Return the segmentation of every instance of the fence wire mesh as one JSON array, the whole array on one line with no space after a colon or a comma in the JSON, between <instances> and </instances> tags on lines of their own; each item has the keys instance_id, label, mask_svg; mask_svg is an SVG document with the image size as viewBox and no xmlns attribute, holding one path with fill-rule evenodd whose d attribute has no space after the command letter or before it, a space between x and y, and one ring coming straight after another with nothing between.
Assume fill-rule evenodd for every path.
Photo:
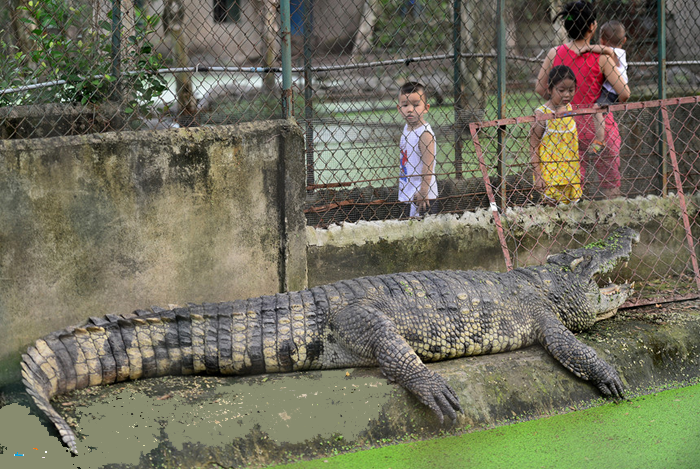
<instances>
[{"instance_id":1,"label":"fence wire mesh","mask_svg":"<svg viewBox=\"0 0 700 469\"><path fill-rule=\"evenodd\" d=\"M279 0L9 0L0 14L0 137L18 139L117 131L229 124L287 116L284 101L291 96L291 112L306 132L307 223L312 226L403 217L404 205L398 201L399 141L404 124L397 109L398 86L411 80L425 84L430 107L427 117L436 135L435 172L438 188L437 208L440 213L457 213L491 206L487 188L493 190L500 209L541 205L540 193L534 191L525 144L531 123L479 127L478 132L492 187L487 187L479 165L469 124L532 114L544 101L535 91L535 82L547 50L568 40L561 21L552 21L565 2L552 0L446 1L406 0L288 0L290 17L282 18ZM598 25L616 19L626 27L628 72L633 102L697 95L700 90L700 7L695 0L601 0L594 2ZM675 141L679 175L687 195L697 194L699 174L697 127L700 109L696 102L667 105L669 134L663 126L659 107L621 108L612 112L621 129L621 193L626 197L667 194L675 185L668 149L669 140ZM602 197L592 170L584 185L584 201ZM689 271L660 265L650 267L659 276L682 279ZM525 245L510 246L516 260L528 254ZM291 70L280 65L287 46L291 48ZM506 216L508 230L522 229L511 216ZM669 234L661 230L648 235L664 240ZM284 89L285 72L291 75L291 89ZM688 223L697 231L697 215L690 215ZM531 243L548 244L542 235Z\"/></svg>"},{"instance_id":2,"label":"fence wire mesh","mask_svg":"<svg viewBox=\"0 0 700 469\"><path fill-rule=\"evenodd\" d=\"M696 297L700 288L700 273L693 231L698 229L697 209L689 209L687 198L699 193L700 141L697 137L700 120L696 114L699 98L689 97L610 106L606 109L592 108L555 114L502 119L488 122L471 123L470 127L488 205L493 213L508 268L544 263L548 255L566 248L576 248L597 241L597 227L619 217L642 220L649 216L639 198L657 204L658 213L654 223L647 224L642 236L656 240L662 247L653 253L654 265L648 265L643 262L633 268L633 278L639 282L640 288L633 302L646 304L673 298ZM534 125L563 118L584 119L609 111L619 124L623 142L630 141L629 134L637 131L646 139L633 148L623 143L620 153L621 195L614 204L599 204L596 200L605 198L600 189L600 180L605 177L601 170L608 168L599 161L604 155L588 152L580 161L588 167L581 179L572 184L581 187L583 196L575 202L558 204L554 216L541 216L548 210L543 192L535 190L530 137ZM660 163L659 148L666 148L668 152L668 168ZM558 168L570 161L553 159L549 164ZM670 194L662 200L657 196L664 191ZM623 199L630 202L627 208L622 207ZM685 241L679 246L679 237ZM628 270L623 277L631 276Z\"/></svg>"}]
</instances>

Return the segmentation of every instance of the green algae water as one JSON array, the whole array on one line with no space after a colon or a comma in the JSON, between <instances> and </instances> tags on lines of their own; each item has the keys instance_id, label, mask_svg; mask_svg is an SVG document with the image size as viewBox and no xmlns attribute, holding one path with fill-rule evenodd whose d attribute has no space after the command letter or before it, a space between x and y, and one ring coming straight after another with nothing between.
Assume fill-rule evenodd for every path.
<instances>
[{"instance_id":1,"label":"green algae water","mask_svg":"<svg viewBox=\"0 0 700 469\"><path fill-rule=\"evenodd\" d=\"M700 468L700 384L639 397L619 403L611 403L598 407L458 436L401 444L281 466L292 469L361 469L372 468L381 469L510 468L598 468L602 467L651 469L656 468Z\"/></svg>"}]
</instances>

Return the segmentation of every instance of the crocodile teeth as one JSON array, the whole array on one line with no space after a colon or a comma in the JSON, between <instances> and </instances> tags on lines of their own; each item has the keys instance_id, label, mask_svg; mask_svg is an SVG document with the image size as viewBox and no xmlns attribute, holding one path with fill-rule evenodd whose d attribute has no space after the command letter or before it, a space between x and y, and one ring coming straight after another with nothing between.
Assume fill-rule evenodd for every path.
<instances>
[{"instance_id":1,"label":"crocodile teeth","mask_svg":"<svg viewBox=\"0 0 700 469\"><path fill-rule=\"evenodd\" d=\"M601 294L608 296L620 292L620 286L618 285L612 284L600 289Z\"/></svg>"}]
</instances>

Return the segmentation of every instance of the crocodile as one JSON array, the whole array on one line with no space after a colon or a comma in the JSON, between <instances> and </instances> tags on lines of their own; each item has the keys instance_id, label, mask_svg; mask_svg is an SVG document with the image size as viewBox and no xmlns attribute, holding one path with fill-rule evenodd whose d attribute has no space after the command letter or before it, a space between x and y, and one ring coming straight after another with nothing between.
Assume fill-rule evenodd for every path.
<instances>
[{"instance_id":1,"label":"crocodile","mask_svg":"<svg viewBox=\"0 0 700 469\"><path fill-rule=\"evenodd\" d=\"M573 333L590 328L596 321L614 315L633 290L633 284L597 286L601 274L611 271L620 260L627 260L639 234L631 228L619 228L602 241L549 256L544 265L519 268L503 273L484 271L427 271L369 276L301 290L228 302L195 304L167 309L156 307L124 314L93 317L81 324L48 335L36 341L22 356L22 382L40 410L54 423L64 443L74 455L78 454L75 434L66 421L50 404L51 397L86 387L159 376L201 374L239 375L353 367L379 366L386 378L406 388L435 413L442 425L446 416L454 421L462 410L457 394L441 376L427 368L424 362L508 351L539 343L560 363L578 377L592 382L604 396L623 398L624 386L617 372L591 348L577 340Z\"/></svg>"}]
</instances>

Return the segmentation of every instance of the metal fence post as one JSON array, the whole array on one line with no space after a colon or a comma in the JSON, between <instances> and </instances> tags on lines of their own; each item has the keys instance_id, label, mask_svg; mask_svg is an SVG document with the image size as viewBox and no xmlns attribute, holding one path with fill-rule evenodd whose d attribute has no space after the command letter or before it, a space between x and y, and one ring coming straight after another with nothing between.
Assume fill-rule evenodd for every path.
<instances>
[{"instance_id":1,"label":"metal fence post","mask_svg":"<svg viewBox=\"0 0 700 469\"><path fill-rule=\"evenodd\" d=\"M304 71L304 95L305 111L304 116L306 127L306 180L307 186L315 185L314 162L314 147L313 107L312 66L312 47L311 43L313 28L313 0L304 0L302 5L304 9L303 35Z\"/></svg>"},{"instance_id":2,"label":"metal fence post","mask_svg":"<svg viewBox=\"0 0 700 469\"><path fill-rule=\"evenodd\" d=\"M662 121L669 149L669 155L677 190L682 216L691 262L695 276L696 284L700 292L700 269L695 251L691 224L688 216L688 212L683 187L683 182L679 168L677 156L675 149L669 116L666 106L662 105L660 109L662 116Z\"/></svg>"},{"instance_id":3,"label":"metal fence post","mask_svg":"<svg viewBox=\"0 0 700 469\"><path fill-rule=\"evenodd\" d=\"M506 71L506 31L504 15L505 15L505 0L498 0L497 11L498 22L497 41L497 119L505 118ZM506 176L505 171L506 169L504 140L505 130L505 126L499 126L497 134L498 173L500 180L501 206L504 211L506 207L507 197Z\"/></svg>"},{"instance_id":4,"label":"metal fence post","mask_svg":"<svg viewBox=\"0 0 700 469\"><path fill-rule=\"evenodd\" d=\"M111 71L114 78L116 79L113 85L112 101L121 101L120 79L121 75L121 29L122 25L121 14L121 0L113 0L112 15L112 31L111 44L112 48L111 53L112 64Z\"/></svg>"},{"instance_id":5,"label":"metal fence post","mask_svg":"<svg viewBox=\"0 0 700 469\"><path fill-rule=\"evenodd\" d=\"M280 35L281 35L281 50L282 72L282 114L284 119L288 119L292 117L293 113L292 106L292 77L291 54L291 21L290 0L280 0L281 25L282 24Z\"/></svg>"},{"instance_id":6,"label":"metal fence post","mask_svg":"<svg viewBox=\"0 0 700 469\"><path fill-rule=\"evenodd\" d=\"M462 158L463 138L461 96L462 91L461 56L461 30L462 26L461 15L462 4L461 0L455 0L453 10L453 63L454 71L453 75L454 115L454 138L455 154L454 156L455 176L458 180L463 178L462 170L463 162Z\"/></svg>"},{"instance_id":7,"label":"metal fence post","mask_svg":"<svg viewBox=\"0 0 700 469\"><path fill-rule=\"evenodd\" d=\"M665 19L666 11L666 0L657 0L657 44L658 66L657 72L658 86L658 99L663 100L667 98L666 73L666 23ZM667 149L668 142L666 141L663 120L659 110L658 116L659 140L659 153L660 165L662 169L661 179L662 195L666 196L668 192L668 184Z\"/></svg>"}]
</instances>

